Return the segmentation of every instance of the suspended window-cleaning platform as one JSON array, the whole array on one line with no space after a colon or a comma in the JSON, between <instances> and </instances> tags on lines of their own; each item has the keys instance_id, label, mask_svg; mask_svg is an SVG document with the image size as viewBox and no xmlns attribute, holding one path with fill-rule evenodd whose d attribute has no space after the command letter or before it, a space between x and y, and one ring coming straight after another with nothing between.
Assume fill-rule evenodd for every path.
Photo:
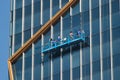
<instances>
[{"instance_id":1,"label":"suspended window-cleaning platform","mask_svg":"<svg viewBox=\"0 0 120 80\"><path fill-rule=\"evenodd\" d=\"M61 48L69 47L71 45L79 44L80 42L85 43L85 33L81 33L80 37L79 35L74 36L76 35L73 36L73 37L68 36L70 37L65 37L64 39L60 40L53 40L49 42L42 47L42 53L52 52L57 50Z\"/></svg>"}]
</instances>

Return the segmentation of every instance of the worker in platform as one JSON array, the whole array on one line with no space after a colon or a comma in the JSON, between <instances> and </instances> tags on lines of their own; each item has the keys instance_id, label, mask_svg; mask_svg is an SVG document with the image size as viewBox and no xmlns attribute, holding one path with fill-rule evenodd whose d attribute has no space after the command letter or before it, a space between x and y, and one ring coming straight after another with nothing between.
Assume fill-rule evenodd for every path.
<instances>
[{"instance_id":1,"label":"worker in platform","mask_svg":"<svg viewBox=\"0 0 120 80\"><path fill-rule=\"evenodd\" d=\"M58 42L62 41L61 40L61 36L59 34L57 38Z\"/></svg>"},{"instance_id":2,"label":"worker in platform","mask_svg":"<svg viewBox=\"0 0 120 80\"><path fill-rule=\"evenodd\" d=\"M72 31L70 31L69 35L71 39L75 38L72 36L74 36Z\"/></svg>"},{"instance_id":3,"label":"worker in platform","mask_svg":"<svg viewBox=\"0 0 120 80\"><path fill-rule=\"evenodd\" d=\"M77 32L77 36L80 37L81 35L81 30L78 30Z\"/></svg>"}]
</instances>

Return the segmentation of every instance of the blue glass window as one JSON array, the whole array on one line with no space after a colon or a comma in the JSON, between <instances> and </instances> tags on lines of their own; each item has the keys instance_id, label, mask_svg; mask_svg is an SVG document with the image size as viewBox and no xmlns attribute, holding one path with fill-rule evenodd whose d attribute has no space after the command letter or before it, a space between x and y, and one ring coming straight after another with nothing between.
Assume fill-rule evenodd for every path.
<instances>
[{"instance_id":1,"label":"blue glass window","mask_svg":"<svg viewBox=\"0 0 120 80\"><path fill-rule=\"evenodd\" d=\"M82 69L83 80L87 80L85 79L90 80L90 76L89 78L90 74L90 64L86 64L88 65L84 65L83 64ZM88 78L87 79L87 77L88 77Z\"/></svg>"},{"instance_id":2,"label":"blue glass window","mask_svg":"<svg viewBox=\"0 0 120 80\"><path fill-rule=\"evenodd\" d=\"M99 19L99 7L95 7L97 8L92 9L92 20Z\"/></svg>"},{"instance_id":3,"label":"blue glass window","mask_svg":"<svg viewBox=\"0 0 120 80\"><path fill-rule=\"evenodd\" d=\"M24 71L25 69L24 74L24 80L31 80L31 76L32 66L32 48L30 47L25 53L25 67Z\"/></svg>"},{"instance_id":4,"label":"blue glass window","mask_svg":"<svg viewBox=\"0 0 120 80\"><path fill-rule=\"evenodd\" d=\"M51 55L48 54L44 56L44 71L43 69L44 73L44 80L50 80L50 69L51 71L50 63L50 59Z\"/></svg>"},{"instance_id":5,"label":"blue glass window","mask_svg":"<svg viewBox=\"0 0 120 80\"><path fill-rule=\"evenodd\" d=\"M97 73L100 73L100 60L93 62L92 65L93 75ZM99 78L100 78L100 77L99 76Z\"/></svg>"},{"instance_id":6,"label":"blue glass window","mask_svg":"<svg viewBox=\"0 0 120 80\"><path fill-rule=\"evenodd\" d=\"M89 23L89 11L84 12L80 13L82 14L82 22L83 24L88 23Z\"/></svg>"},{"instance_id":7,"label":"blue glass window","mask_svg":"<svg viewBox=\"0 0 120 80\"><path fill-rule=\"evenodd\" d=\"M103 59L103 71L108 70L111 68L110 56L108 57Z\"/></svg>"},{"instance_id":8,"label":"blue glass window","mask_svg":"<svg viewBox=\"0 0 120 80\"><path fill-rule=\"evenodd\" d=\"M100 80L100 61L98 61L100 60L96 61L91 64L93 64L92 68L93 66L92 71L93 69L93 80Z\"/></svg>"},{"instance_id":9,"label":"blue glass window","mask_svg":"<svg viewBox=\"0 0 120 80\"><path fill-rule=\"evenodd\" d=\"M22 39L22 33L18 33L20 34L15 34L15 41L14 45L15 43L15 48L14 52L15 52L21 47Z\"/></svg>"},{"instance_id":10,"label":"blue glass window","mask_svg":"<svg viewBox=\"0 0 120 80\"><path fill-rule=\"evenodd\" d=\"M31 5L27 6L25 6L25 21L24 26L24 30L30 29L31 27Z\"/></svg>"},{"instance_id":11,"label":"blue glass window","mask_svg":"<svg viewBox=\"0 0 120 80\"><path fill-rule=\"evenodd\" d=\"M63 38L66 37L70 36L68 35L71 30L72 30L71 23L70 11L68 10L63 16Z\"/></svg>"},{"instance_id":12,"label":"blue glass window","mask_svg":"<svg viewBox=\"0 0 120 80\"><path fill-rule=\"evenodd\" d=\"M99 33L100 32L99 29L99 19L95 20L92 22L92 34L94 37L94 35Z\"/></svg>"},{"instance_id":13,"label":"blue glass window","mask_svg":"<svg viewBox=\"0 0 120 80\"><path fill-rule=\"evenodd\" d=\"M63 79L61 80L70 80L70 53L69 49L64 51L63 52L63 64L62 62L63 68L63 72L62 70L63 75Z\"/></svg>"},{"instance_id":14,"label":"blue glass window","mask_svg":"<svg viewBox=\"0 0 120 80\"><path fill-rule=\"evenodd\" d=\"M112 12L113 14L117 12L119 12L119 0L115 0L113 1L112 2Z\"/></svg>"},{"instance_id":15,"label":"blue glass window","mask_svg":"<svg viewBox=\"0 0 120 80\"><path fill-rule=\"evenodd\" d=\"M120 27L120 13L116 13L112 15L112 28Z\"/></svg>"},{"instance_id":16,"label":"blue glass window","mask_svg":"<svg viewBox=\"0 0 120 80\"><path fill-rule=\"evenodd\" d=\"M35 44L34 49L34 80L38 80L37 79L41 80L41 41L42 40L38 39Z\"/></svg>"},{"instance_id":17,"label":"blue glass window","mask_svg":"<svg viewBox=\"0 0 120 80\"><path fill-rule=\"evenodd\" d=\"M60 52L59 50L57 53L56 52L54 56L53 54L53 80L60 80ZM58 54L58 55L57 56L57 54Z\"/></svg>"},{"instance_id":18,"label":"blue glass window","mask_svg":"<svg viewBox=\"0 0 120 80\"><path fill-rule=\"evenodd\" d=\"M79 0L76 2L77 3L73 5L72 8L72 15L76 15L76 14L80 13L80 11Z\"/></svg>"},{"instance_id":19,"label":"blue glass window","mask_svg":"<svg viewBox=\"0 0 120 80\"><path fill-rule=\"evenodd\" d=\"M99 47L100 43L100 38L99 34L94 36L93 35L92 42L92 47L93 45L92 52L92 60L95 61L100 59L100 45Z\"/></svg>"},{"instance_id":20,"label":"blue glass window","mask_svg":"<svg viewBox=\"0 0 120 80\"><path fill-rule=\"evenodd\" d=\"M105 4L107 5L103 5L102 8L102 17L110 15L109 14L109 4Z\"/></svg>"},{"instance_id":21,"label":"blue glass window","mask_svg":"<svg viewBox=\"0 0 120 80\"><path fill-rule=\"evenodd\" d=\"M48 43L50 38L51 38L51 33L50 28L44 35L44 45Z\"/></svg>"},{"instance_id":22,"label":"blue glass window","mask_svg":"<svg viewBox=\"0 0 120 80\"><path fill-rule=\"evenodd\" d=\"M41 4L40 6L40 1L36 1L38 2L34 2L34 27L39 27L40 25L40 17L41 11L40 13L40 8Z\"/></svg>"},{"instance_id":23,"label":"blue glass window","mask_svg":"<svg viewBox=\"0 0 120 80\"><path fill-rule=\"evenodd\" d=\"M84 12L89 10L89 0L82 0L82 11Z\"/></svg>"},{"instance_id":24,"label":"blue glass window","mask_svg":"<svg viewBox=\"0 0 120 80\"><path fill-rule=\"evenodd\" d=\"M22 80L22 56L18 58L12 65L13 66L12 69L13 67L13 71L14 79L17 80Z\"/></svg>"},{"instance_id":25,"label":"blue glass window","mask_svg":"<svg viewBox=\"0 0 120 80\"><path fill-rule=\"evenodd\" d=\"M72 76L73 74L73 79L76 80L80 79L80 47L73 47L72 50L73 50L72 55L72 69L73 73Z\"/></svg>"},{"instance_id":26,"label":"blue glass window","mask_svg":"<svg viewBox=\"0 0 120 80\"><path fill-rule=\"evenodd\" d=\"M109 57L110 55L110 31L108 30L102 33L102 46L103 58Z\"/></svg>"},{"instance_id":27,"label":"blue glass window","mask_svg":"<svg viewBox=\"0 0 120 80\"><path fill-rule=\"evenodd\" d=\"M114 68L119 67L120 67L120 57L119 59L120 55L120 54L116 54L118 55L114 55L113 58L113 62Z\"/></svg>"},{"instance_id":28,"label":"blue glass window","mask_svg":"<svg viewBox=\"0 0 120 80\"><path fill-rule=\"evenodd\" d=\"M41 25L34 27L33 32L34 35L41 27Z\"/></svg>"},{"instance_id":29,"label":"blue glass window","mask_svg":"<svg viewBox=\"0 0 120 80\"><path fill-rule=\"evenodd\" d=\"M43 24L45 24L50 18L50 0L43 0Z\"/></svg>"},{"instance_id":30,"label":"blue glass window","mask_svg":"<svg viewBox=\"0 0 120 80\"><path fill-rule=\"evenodd\" d=\"M88 47L86 47L81 50L83 50L82 53L82 63L83 65L90 64L90 48Z\"/></svg>"},{"instance_id":31,"label":"blue glass window","mask_svg":"<svg viewBox=\"0 0 120 80\"><path fill-rule=\"evenodd\" d=\"M31 35L31 29L24 31L24 43L28 40L30 39Z\"/></svg>"},{"instance_id":32,"label":"blue glass window","mask_svg":"<svg viewBox=\"0 0 120 80\"><path fill-rule=\"evenodd\" d=\"M109 2L109 0L100 0L102 1L102 5L110 3Z\"/></svg>"},{"instance_id":33,"label":"blue glass window","mask_svg":"<svg viewBox=\"0 0 120 80\"><path fill-rule=\"evenodd\" d=\"M18 19L20 20L16 20L15 23L15 34L22 32L22 19Z\"/></svg>"},{"instance_id":34,"label":"blue glass window","mask_svg":"<svg viewBox=\"0 0 120 80\"><path fill-rule=\"evenodd\" d=\"M116 80L120 79L120 67L114 68L114 72L113 70L114 75L112 76L114 76L114 80Z\"/></svg>"},{"instance_id":35,"label":"blue glass window","mask_svg":"<svg viewBox=\"0 0 120 80\"><path fill-rule=\"evenodd\" d=\"M108 70L103 71L103 80L111 80L111 73L110 69Z\"/></svg>"},{"instance_id":36,"label":"blue glass window","mask_svg":"<svg viewBox=\"0 0 120 80\"><path fill-rule=\"evenodd\" d=\"M85 34L88 38L90 35L90 30L89 23L84 24L83 22L83 28L85 32Z\"/></svg>"},{"instance_id":37,"label":"blue glass window","mask_svg":"<svg viewBox=\"0 0 120 80\"><path fill-rule=\"evenodd\" d=\"M69 0L61 0L62 2L62 7L66 5L67 2L69 2Z\"/></svg>"},{"instance_id":38,"label":"blue glass window","mask_svg":"<svg viewBox=\"0 0 120 80\"><path fill-rule=\"evenodd\" d=\"M60 20L58 20L54 23L56 24L53 24L53 35L54 39L58 39L57 38L60 34Z\"/></svg>"},{"instance_id":39,"label":"blue glass window","mask_svg":"<svg viewBox=\"0 0 120 80\"><path fill-rule=\"evenodd\" d=\"M25 0L25 6L30 5L32 2L32 0Z\"/></svg>"},{"instance_id":40,"label":"blue glass window","mask_svg":"<svg viewBox=\"0 0 120 80\"><path fill-rule=\"evenodd\" d=\"M59 10L59 0L52 0L52 15L54 16Z\"/></svg>"},{"instance_id":41,"label":"blue glass window","mask_svg":"<svg viewBox=\"0 0 120 80\"><path fill-rule=\"evenodd\" d=\"M99 0L92 0L92 8L95 8L99 6Z\"/></svg>"},{"instance_id":42,"label":"blue glass window","mask_svg":"<svg viewBox=\"0 0 120 80\"><path fill-rule=\"evenodd\" d=\"M22 0L15 0L16 4L15 2L16 6L15 4L16 8L16 9L21 8L22 8Z\"/></svg>"},{"instance_id":43,"label":"blue glass window","mask_svg":"<svg viewBox=\"0 0 120 80\"><path fill-rule=\"evenodd\" d=\"M72 23L69 24L72 25L74 31L78 31L80 28L80 14L75 14L77 15L72 16Z\"/></svg>"},{"instance_id":44,"label":"blue glass window","mask_svg":"<svg viewBox=\"0 0 120 80\"><path fill-rule=\"evenodd\" d=\"M105 31L109 29L110 28L109 24L110 26L109 17L110 16L106 16L102 18L102 31Z\"/></svg>"},{"instance_id":45,"label":"blue glass window","mask_svg":"<svg viewBox=\"0 0 120 80\"><path fill-rule=\"evenodd\" d=\"M16 21L17 20L22 18L22 8L18 8L20 9L16 9L15 14Z\"/></svg>"},{"instance_id":46,"label":"blue glass window","mask_svg":"<svg viewBox=\"0 0 120 80\"><path fill-rule=\"evenodd\" d=\"M112 29L113 31L113 40L115 40L120 39L120 34L119 36L120 32L120 27Z\"/></svg>"}]
</instances>

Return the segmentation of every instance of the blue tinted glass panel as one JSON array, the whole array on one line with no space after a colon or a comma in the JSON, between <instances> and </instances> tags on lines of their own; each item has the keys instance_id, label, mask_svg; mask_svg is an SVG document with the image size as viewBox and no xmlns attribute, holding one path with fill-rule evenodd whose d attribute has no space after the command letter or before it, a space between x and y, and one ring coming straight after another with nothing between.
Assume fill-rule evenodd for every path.
<instances>
[{"instance_id":1,"label":"blue tinted glass panel","mask_svg":"<svg viewBox=\"0 0 120 80\"><path fill-rule=\"evenodd\" d=\"M113 45L113 54L119 54L120 52L120 48L119 50L120 45L117 44L120 44L120 34L119 36L120 32L120 27L117 28L113 29L112 32Z\"/></svg>"},{"instance_id":2,"label":"blue tinted glass panel","mask_svg":"<svg viewBox=\"0 0 120 80\"><path fill-rule=\"evenodd\" d=\"M41 27L41 25L34 27L33 32L34 35Z\"/></svg>"},{"instance_id":3,"label":"blue tinted glass panel","mask_svg":"<svg viewBox=\"0 0 120 80\"><path fill-rule=\"evenodd\" d=\"M109 2L109 0L102 0L102 5L110 3Z\"/></svg>"},{"instance_id":4,"label":"blue tinted glass panel","mask_svg":"<svg viewBox=\"0 0 120 80\"><path fill-rule=\"evenodd\" d=\"M62 61L63 68L63 72L62 70L63 75L63 79L61 80L70 80L70 50L68 49L69 50L64 50L63 53L63 63Z\"/></svg>"},{"instance_id":5,"label":"blue tinted glass panel","mask_svg":"<svg viewBox=\"0 0 120 80\"><path fill-rule=\"evenodd\" d=\"M97 74L98 73L100 73L100 60L93 62L92 65L93 75ZM98 78L100 78L99 76ZM99 75L100 75L101 74L99 74Z\"/></svg>"},{"instance_id":6,"label":"blue tinted glass panel","mask_svg":"<svg viewBox=\"0 0 120 80\"><path fill-rule=\"evenodd\" d=\"M43 0L43 24L45 24L50 18L50 0Z\"/></svg>"},{"instance_id":7,"label":"blue tinted glass panel","mask_svg":"<svg viewBox=\"0 0 120 80\"><path fill-rule=\"evenodd\" d=\"M25 6L30 5L32 2L32 0L25 0Z\"/></svg>"},{"instance_id":8,"label":"blue tinted glass panel","mask_svg":"<svg viewBox=\"0 0 120 80\"><path fill-rule=\"evenodd\" d=\"M57 37L60 36L60 20L59 20L54 23L56 24L53 24L53 38L55 39L59 38Z\"/></svg>"},{"instance_id":9,"label":"blue tinted glass panel","mask_svg":"<svg viewBox=\"0 0 120 80\"><path fill-rule=\"evenodd\" d=\"M92 9L92 20L99 19L99 7Z\"/></svg>"},{"instance_id":10,"label":"blue tinted glass panel","mask_svg":"<svg viewBox=\"0 0 120 80\"><path fill-rule=\"evenodd\" d=\"M118 68L114 68L113 74L114 72L114 80L116 80L120 79L120 67L116 67Z\"/></svg>"},{"instance_id":11,"label":"blue tinted glass panel","mask_svg":"<svg viewBox=\"0 0 120 80\"><path fill-rule=\"evenodd\" d=\"M60 80L60 51L59 51L52 56L53 58L53 80Z\"/></svg>"},{"instance_id":12,"label":"blue tinted glass panel","mask_svg":"<svg viewBox=\"0 0 120 80\"><path fill-rule=\"evenodd\" d=\"M110 26L109 16L106 16L102 18L102 31L105 31L109 29L110 28L109 24Z\"/></svg>"},{"instance_id":13,"label":"blue tinted glass panel","mask_svg":"<svg viewBox=\"0 0 120 80\"><path fill-rule=\"evenodd\" d=\"M44 35L44 45L48 43L51 37L51 35L50 28Z\"/></svg>"},{"instance_id":14,"label":"blue tinted glass panel","mask_svg":"<svg viewBox=\"0 0 120 80\"><path fill-rule=\"evenodd\" d=\"M89 25L90 27L89 23L85 23L87 24L83 24L83 28L85 32L85 34L88 38L90 35L90 29Z\"/></svg>"},{"instance_id":15,"label":"blue tinted glass panel","mask_svg":"<svg viewBox=\"0 0 120 80\"><path fill-rule=\"evenodd\" d=\"M22 33L18 33L20 34L16 34L15 37L15 44L14 42L15 46L14 44L15 48L14 52L15 52L21 47L22 39Z\"/></svg>"},{"instance_id":16,"label":"blue tinted glass panel","mask_svg":"<svg viewBox=\"0 0 120 80\"><path fill-rule=\"evenodd\" d=\"M22 19L18 19L20 20L16 20L15 23L15 34L22 32Z\"/></svg>"},{"instance_id":17,"label":"blue tinted glass panel","mask_svg":"<svg viewBox=\"0 0 120 80\"><path fill-rule=\"evenodd\" d=\"M72 6L72 15L76 15L76 14L80 13L80 9L79 0Z\"/></svg>"},{"instance_id":18,"label":"blue tinted glass panel","mask_svg":"<svg viewBox=\"0 0 120 80\"><path fill-rule=\"evenodd\" d=\"M48 54L44 56L44 71L43 69L44 73L44 80L50 80L50 69L51 71L50 62L50 56L52 56Z\"/></svg>"},{"instance_id":19,"label":"blue tinted glass panel","mask_svg":"<svg viewBox=\"0 0 120 80\"><path fill-rule=\"evenodd\" d=\"M82 16L81 19L82 17L81 21L82 19L82 24L89 23L89 11L84 12L80 13L82 14Z\"/></svg>"},{"instance_id":20,"label":"blue tinted glass panel","mask_svg":"<svg viewBox=\"0 0 120 80\"><path fill-rule=\"evenodd\" d=\"M109 56L110 56L110 31L108 30L102 33L102 48L103 58L105 58Z\"/></svg>"},{"instance_id":21,"label":"blue tinted glass panel","mask_svg":"<svg viewBox=\"0 0 120 80\"><path fill-rule=\"evenodd\" d=\"M84 12L89 10L89 0L82 0L82 11Z\"/></svg>"},{"instance_id":22,"label":"blue tinted glass panel","mask_svg":"<svg viewBox=\"0 0 120 80\"><path fill-rule=\"evenodd\" d=\"M111 68L110 56L108 57L103 59L103 71L108 70Z\"/></svg>"},{"instance_id":23,"label":"blue tinted glass panel","mask_svg":"<svg viewBox=\"0 0 120 80\"><path fill-rule=\"evenodd\" d=\"M75 14L77 15L72 16L72 23L69 23L72 25L74 32L78 32L76 31L80 30L80 14Z\"/></svg>"},{"instance_id":24,"label":"blue tinted glass panel","mask_svg":"<svg viewBox=\"0 0 120 80\"><path fill-rule=\"evenodd\" d=\"M24 31L24 43L28 40L30 39L31 35L31 29Z\"/></svg>"},{"instance_id":25,"label":"blue tinted glass panel","mask_svg":"<svg viewBox=\"0 0 120 80\"><path fill-rule=\"evenodd\" d=\"M105 4L107 5L103 5L102 8L102 17L110 15L109 14L109 4Z\"/></svg>"},{"instance_id":26,"label":"blue tinted glass panel","mask_svg":"<svg viewBox=\"0 0 120 80\"><path fill-rule=\"evenodd\" d=\"M63 38L70 36L68 35L70 31L72 31L71 21L70 12L69 9L63 16Z\"/></svg>"},{"instance_id":27,"label":"blue tinted glass panel","mask_svg":"<svg viewBox=\"0 0 120 80\"><path fill-rule=\"evenodd\" d=\"M92 8L95 8L99 6L99 0L92 0Z\"/></svg>"},{"instance_id":28,"label":"blue tinted glass panel","mask_svg":"<svg viewBox=\"0 0 120 80\"><path fill-rule=\"evenodd\" d=\"M117 12L119 12L119 0L115 0L113 1L112 2L112 12L113 14Z\"/></svg>"},{"instance_id":29,"label":"blue tinted glass panel","mask_svg":"<svg viewBox=\"0 0 120 80\"><path fill-rule=\"evenodd\" d=\"M22 56L18 58L19 59L15 61L12 65L14 78L16 80L22 80Z\"/></svg>"},{"instance_id":30,"label":"blue tinted glass panel","mask_svg":"<svg viewBox=\"0 0 120 80\"><path fill-rule=\"evenodd\" d=\"M69 0L61 0L62 2L62 7L66 5L67 2L69 2Z\"/></svg>"},{"instance_id":31,"label":"blue tinted glass panel","mask_svg":"<svg viewBox=\"0 0 120 80\"><path fill-rule=\"evenodd\" d=\"M93 45L92 52L92 57L93 61L99 60L100 58L100 45L99 47L100 43L100 38L99 34L94 36L93 35L92 42L92 47Z\"/></svg>"},{"instance_id":32,"label":"blue tinted glass panel","mask_svg":"<svg viewBox=\"0 0 120 80\"><path fill-rule=\"evenodd\" d=\"M97 73L93 75L93 79L91 80L101 80L100 77L100 73Z\"/></svg>"},{"instance_id":33,"label":"blue tinted glass panel","mask_svg":"<svg viewBox=\"0 0 120 80\"><path fill-rule=\"evenodd\" d=\"M119 67L120 67L120 57L119 59L120 55L120 54L116 54L118 55L114 55L113 58L113 64L114 68Z\"/></svg>"},{"instance_id":34,"label":"blue tinted glass panel","mask_svg":"<svg viewBox=\"0 0 120 80\"><path fill-rule=\"evenodd\" d=\"M120 27L120 13L116 13L112 15L112 28Z\"/></svg>"},{"instance_id":35,"label":"blue tinted glass panel","mask_svg":"<svg viewBox=\"0 0 120 80\"><path fill-rule=\"evenodd\" d=\"M30 29L31 27L31 5L27 6L25 6L25 21L24 26L24 30Z\"/></svg>"},{"instance_id":36,"label":"blue tinted glass panel","mask_svg":"<svg viewBox=\"0 0 120 80\"><path fill-rule=\"evenodd\" d=\"M17 20L22 18L22 8L18 8L20 9L16 9L15 14L16 21Z\"/></svg>"},{"instance_id":37,"label":"blue tinted glass panel","mask_svg":"<svg viewBox=\"0 0 120 80\"><path fill-rule=\"evenodd\" d=\"M40 38L35 42L34 49L34 80L41 80L41 42Z\"/></svg>"},{"instance_id":38,"label":"blue tinted glass panel","mask_svg":"<svg viewBox=\"0 0 120 80\"><path fill-rule=\"evenodd\" d=\"M103 80L111 80L111 73L110 69L108 70L103 71Z\"/></svg>"},{"instance_id":39,"label":"blue tinted glass panel","mask_svg":"<svg viewBox=\"0 0 120 80\"><path fill-rule=\"evenodd\" d=\"M85 79L89 80L90 78L91 77L86 78L88 77L86 76L90 76L90 64L86 64L88 65L83 65L82 68L82 73L84 80L87 80Z\"/></svg>"},{"instance_id":40,"label":"blue tinted glass panel","mask_svg":"<svg viewBox=\"0 0 120 80\"><path fill-rule=\"evenodd\" d=\"M31 76L32 66L32 51L31 46L25 53L25 66L24 71L25 69L24 74L24 80L31 80Z\"/></svg>"},{"instance_id":41,"label":"blue tinted glass panel","mask_svg":"<svg viewBox=\"0 0 120 80\"><path fill-rule=\"evenodd\" d=\"M21 8L22 6L22 0L15 0L16 4L15 2L16 6L15 4L16 8L15 9Z\"/></svg>"},{"instance_id":42,"label":"blue tinted glass panel","mask_svg":"<svg viewBox=\"0 0 120 80\"><path fill-rule=\"evenodd\" d=\"M73 47L72 50L73 50L72 55L72 69L73 73L72 76L73 74L73 79L76 80L80 79L80 47L78 45L77 47Z\"/></svg>"},{"instance_id":43,"label":"blue tinted glass panel","mask_svg":"<svg viewBox=\"0 0 120 80\"><path fill-rule=\"evenodd\" d=\"M59 0L52 0L52 15L54 16L59 10Z\"/></svg>"},{"instance_id":44,"label":"blue tinted glass panel","mask_svg":"<svg viewBox=\"0 0 120 80\"><path fill-rule=\"evenodd\" d=\"M99 33L99 20L97 19L96 21L95 19L92 23L92 34L93 36L98 33Z\"/></svg>"},{"instance_id":45,"label":"blue tinted glass panel","mask_svg":"<svg viewBox=\"0 0 120 80\"><path fill-rule=\"evenodd\" d=\"M38 2L34 2L34 22L33 26L36 27L40 26L40 13L41 15L40 11L40 8L41 4L40 6L40 1L36 1Z\"/></svg>"},{"instance_id":46,"label":"blue tinted glass panel","mask_svg":"<svg viewBox=\"0 0 120 80\"><path fill-rule=\"evenodd\" d=\"M82 49L82 64L85 65L90 63L90 48L88 47L86 47Z\"/></svg>"}]
</instances>

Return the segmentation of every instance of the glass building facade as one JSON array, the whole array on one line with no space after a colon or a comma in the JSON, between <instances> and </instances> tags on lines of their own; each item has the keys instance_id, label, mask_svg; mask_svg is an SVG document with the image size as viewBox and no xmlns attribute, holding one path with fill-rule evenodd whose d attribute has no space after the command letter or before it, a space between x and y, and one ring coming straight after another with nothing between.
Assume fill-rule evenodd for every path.
<instances>
[{"instance_id":1,"label":"glass building facade","mask_svg":"<svg viewBox=\"0 0 120 80\"><path fill-rule=\"evenodd\" d=\"M76 3L69 8L59 19L55 21L55 23L51 25L49 29L43 33L41 37L35 42L15 61L14 61L12 65L14 80L120 80L120 25L120 0L76 0ZM71 0L11 0L11 6L10 33L10 57L20 48L47 22L62 8ZM82 28L85 32L85 36L89 39L86 40L87 46L85 44L79 43L76 46L70 45L67 46L67 50L62 48L58 50L53 52L49 52L44 54L41 50L42 46L48 43L50 38L57 39L58 35L60 35L62 39L63 38L68 37L71 30L74 34L75 33Z\"/></svg>"}]
</instances>

